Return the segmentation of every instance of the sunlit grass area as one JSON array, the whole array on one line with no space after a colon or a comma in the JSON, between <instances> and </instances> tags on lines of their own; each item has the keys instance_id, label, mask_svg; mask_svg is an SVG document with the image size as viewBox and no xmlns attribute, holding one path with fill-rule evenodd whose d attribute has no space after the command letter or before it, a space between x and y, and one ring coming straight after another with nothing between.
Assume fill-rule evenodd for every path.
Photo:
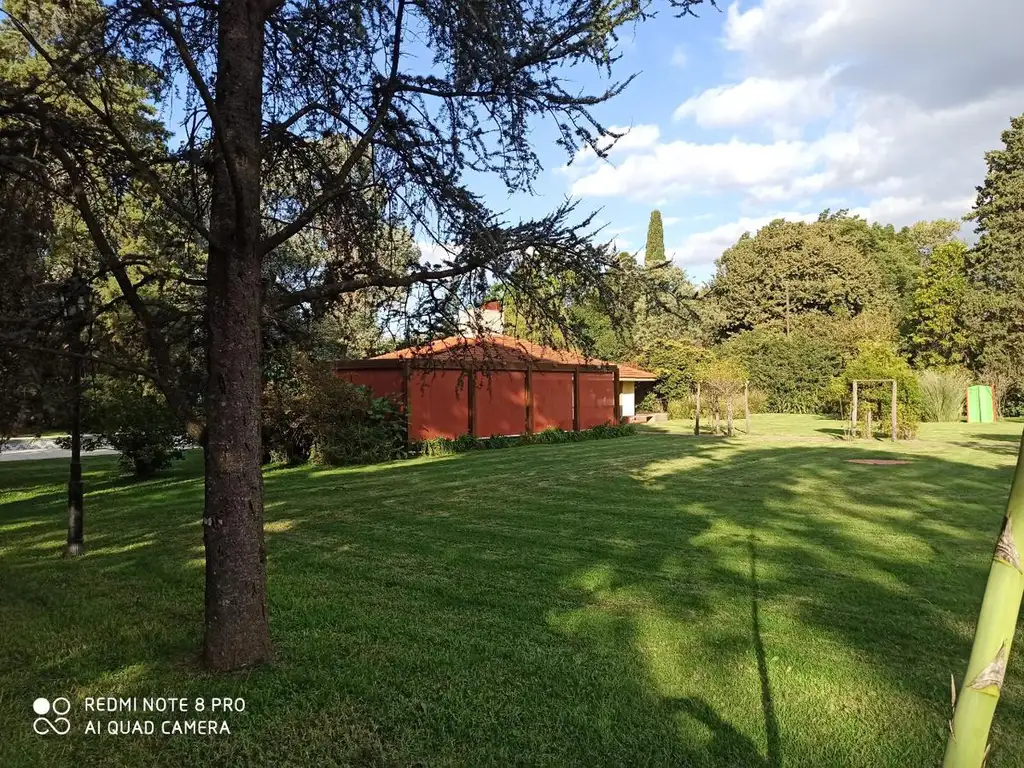
<instances>
[{"instance_id":1,"label":"sunlit grass area","mask_svg":"<svg viewBox=\"0 0 1024 768\"><path fill-rule=\"evenodd\" d=\"M69 563L57 557L64 535L63 461L0 463L0 766L393 765L925 766L940 762L950 713L950 675L962 676L1022 425L925 425L917 442L838 440L843 425L810 417L755 416L752 436L693 438L685 421L652 428L626 439L481 452L354 469L280 468L266 472L271 622L279 657L273 665L230 677L207 677L194 662L202 628L201 461L197 453L160 479L138 484L119 478L113 457L87 459L86 557ZM83 696L241 696L247 711L229 717L231 736L85 736ZM1024 766L1024 668L1019 651L1012 660L992 739L991 766ZM75 702L71 736L33 734L32 699L62 695ZM853 458L900 458L908 464L884 467L849 463Z\"/></svg>"}]
</instances>

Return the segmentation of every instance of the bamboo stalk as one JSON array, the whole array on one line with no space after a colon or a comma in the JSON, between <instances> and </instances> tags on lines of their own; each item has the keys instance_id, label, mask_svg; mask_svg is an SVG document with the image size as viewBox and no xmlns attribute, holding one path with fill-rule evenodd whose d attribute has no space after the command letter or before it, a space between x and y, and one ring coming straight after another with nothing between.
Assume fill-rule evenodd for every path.
<instances>
[{"instance_id":1,"label":"bamboo stalk","mask_svg":"<svg viewBox=\"0 0 1024 768\"><path fill-rule=\"evenodd\" d=\"M1016 542L1024 541L1024 439L1023 437L1001 531L996 547L977 625L974 642L963 685L957 698L943 768L978 768L984 764L989 731L1001 690L1024 589L1024 572Z\"/></svg>"}]
</instances>

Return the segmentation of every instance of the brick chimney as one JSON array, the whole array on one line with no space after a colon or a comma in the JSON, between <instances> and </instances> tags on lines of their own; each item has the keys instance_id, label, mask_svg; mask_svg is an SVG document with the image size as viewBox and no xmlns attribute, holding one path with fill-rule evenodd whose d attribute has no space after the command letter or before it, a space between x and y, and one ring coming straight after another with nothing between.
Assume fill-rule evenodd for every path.
<instances>
[{"instance_id":1,"label":"brick chimney","mask_svg":"<svg viewBox=\"0 0 1024 768\"><path fill-rule=\"evenodd\" d=\"M469 310L461 310L459 320L460 331L467 336L475 336L479 334L502 334L504 330L504 323L503 306L501 300L493 300L485 303L480 307Z\"/></svg>"}]
</instances>

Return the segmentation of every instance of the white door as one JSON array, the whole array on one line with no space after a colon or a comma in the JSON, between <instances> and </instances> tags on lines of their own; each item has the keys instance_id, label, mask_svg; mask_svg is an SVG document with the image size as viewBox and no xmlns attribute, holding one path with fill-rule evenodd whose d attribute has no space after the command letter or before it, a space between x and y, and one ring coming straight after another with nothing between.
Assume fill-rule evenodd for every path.
<instances>
[{"instance_id":1,"label":"white door","mask_svg":"<svg viewBox=\"0 0 1024 768\"><path fill-rule=\"evenodd\" d=\"M619 403L621 410L621 416L624 418L635 416L635 386L633 381L620 381L620 386Z\"/></svg>"}]
</instances>

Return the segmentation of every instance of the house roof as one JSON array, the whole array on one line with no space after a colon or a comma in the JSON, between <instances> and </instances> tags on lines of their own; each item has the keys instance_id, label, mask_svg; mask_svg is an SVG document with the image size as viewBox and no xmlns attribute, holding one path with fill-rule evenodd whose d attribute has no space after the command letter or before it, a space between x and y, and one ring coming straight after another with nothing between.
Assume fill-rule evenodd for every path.
<instances>
[{"instance_id":1,"label":"house roof","mask_svg":"<svg viewBox=\"0 0 1024 768\"><path fill-rule=\"evenodd\" d=\"M628 364L618 364L584 356L573 351L557 349L515 337L499 334L488 334L481 336L452 336L432 341L418 346L401 349L372 358L376 360L407 359L418 357L431 357L437 359L471 360L526 363L539 361L556 363L564 365L618 366L620 380L656 380L655 374Z\"/></svg>"}]
</instances>

